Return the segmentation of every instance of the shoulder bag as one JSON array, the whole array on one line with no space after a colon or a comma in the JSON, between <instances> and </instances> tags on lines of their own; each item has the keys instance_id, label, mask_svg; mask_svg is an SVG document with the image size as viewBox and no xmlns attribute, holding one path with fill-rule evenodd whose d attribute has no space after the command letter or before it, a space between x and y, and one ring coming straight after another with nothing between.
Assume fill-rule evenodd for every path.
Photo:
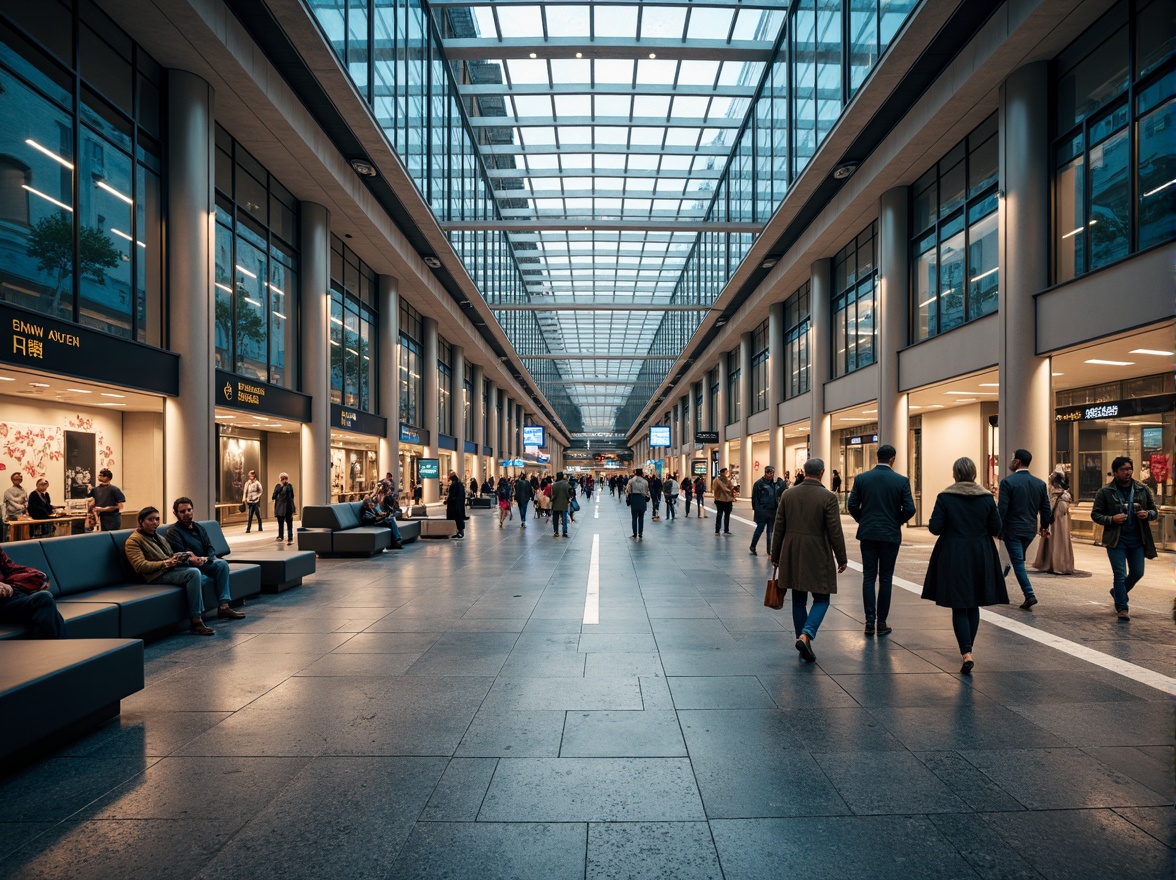
<instances>
[{"instance_id":1,"label":"shoulder bag","mask_svg":"<svg viewBox=\"0 0 1176 880\"><path fill-rule=\"evenodd\" d=\"M778 584L778 566L773 566L772 576L767 582L764 599L764 606L777 610L783 607L786 589L781 589Z\"/></svg>"}]
</instances>

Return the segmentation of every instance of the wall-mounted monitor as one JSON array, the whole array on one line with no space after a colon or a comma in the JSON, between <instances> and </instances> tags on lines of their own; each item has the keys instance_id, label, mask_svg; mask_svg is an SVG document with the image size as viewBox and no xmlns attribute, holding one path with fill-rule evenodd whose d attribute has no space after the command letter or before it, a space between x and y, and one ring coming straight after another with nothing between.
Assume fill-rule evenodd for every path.
<instances>
[{"instance_id":1,"label":"wall-mounted monitor","mask_svg":"<svg viewBox=\"0 0 1176 880\"><path fill-rule=\"evenodd\" d=\"M522 427L523 435L523 447L537 447L541 448L546 446L545 437L545 430L544 426L536 425L526 425Z\"/></svg>"},{"instance_id":2,"label":"wall-mounted monitor","mask_svg":"<svg viewBox=\"0 0 1176 880\"><path fill-rule=\"evenodd\" d=\"M418 460L418 476L422 479L439 479L439 459L433 458L422 458Z\"/></svg>"},{"instance_id":3,"label":"wall-mounted monitor","mask_svg":"<svg viewBox=\"0 0 1176 880\"><path fill-rule=\"evenodd\" d=\"M650 448L657 447L667 448L671 446L671 426L651 426L649 430L649 444Z\"/></svg>"}]
</instances>

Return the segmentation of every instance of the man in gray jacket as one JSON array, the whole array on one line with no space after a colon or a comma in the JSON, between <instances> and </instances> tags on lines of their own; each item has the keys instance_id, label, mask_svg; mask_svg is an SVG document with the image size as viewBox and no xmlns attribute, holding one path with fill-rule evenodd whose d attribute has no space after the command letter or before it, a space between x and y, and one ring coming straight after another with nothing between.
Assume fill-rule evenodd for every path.
<instances>
[{"instance_id":1,"label":"man in gray jacket","mask_svg":"<svg viewBox=\"0 0 1176 880\"><path fill-rule=\"evenodd\" d=\"M559 537L561 525L563 537L568 537L568 514L572 493L572 489L566 480L563 472L557 472L555 482L551 487L552 520L554 532L553 537Z\"/></svg>"}]
</instances>

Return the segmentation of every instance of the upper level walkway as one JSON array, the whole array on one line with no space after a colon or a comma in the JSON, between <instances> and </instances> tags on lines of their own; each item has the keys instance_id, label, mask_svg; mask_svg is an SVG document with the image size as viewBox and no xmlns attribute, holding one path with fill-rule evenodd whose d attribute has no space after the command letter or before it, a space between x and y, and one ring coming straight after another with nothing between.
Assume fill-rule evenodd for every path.
<instances>
[{"instance_id":1,"label":"upper level walkway","mask_svg":"<svg viewBox=\"0 0 1176 880\"><path fill-rule=\"evenodd\" d=\"M805 665L794 650L789 602L779 613L762 607L767 555L750 556L746 505L738 505L731 538L713 536L714 519L647 523L643 542L630 541L628 510L606 493L585 504L567 539L554 539L546 522L496 524L497 511L476 511L464 541L421 542L372 560L325 560L302 588L250 602L244 622L217 622L213 639L178 635L148 646L147 688L124 702L122 717L0 783L0 876L94 878L280 877L285 878L726 878L1156 878L1171 875L1173 706L1163 687L1173 674L1172 559L1151 561L1147 580L1133 591L1130 623L1113 619L1105 554L1096 547L1075 547L1088 579L1034 576L1041 603L1031 614L1012 607L986 611L977 640L975 674L961 677L949 614L904 587L920 583L933 538L912 529L900 555L891 636L864 637L858 568L847 570L814 646L819 660Z\"/></svg>"}]
</instances>

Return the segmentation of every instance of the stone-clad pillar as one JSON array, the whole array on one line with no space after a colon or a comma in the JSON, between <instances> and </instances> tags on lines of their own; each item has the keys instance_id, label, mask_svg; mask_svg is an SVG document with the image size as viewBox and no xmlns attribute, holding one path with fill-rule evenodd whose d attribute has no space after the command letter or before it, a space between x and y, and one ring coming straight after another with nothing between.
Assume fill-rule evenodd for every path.
<instances>
[{"instance_id":1,"label":"stone-clad pillar","mask_svg":"<svg viewBox=\"0 0 1176 880\"><path fill-rule=\"evenodd\" d=\"M399 318L398 278L381 274L377 279L379 310L379 413L387 419L386 435L379 443L380 477L389 472L393 473L398 491L403 485L404 475L399 472Z\"/></svg>"},{"instance_id":2,"label":"stone-clad pillar","mask_svg":"<svg viewBox=\"0 0 1176 880\"><path fill-rule=\"evenodd\" d=\"M908 444L909 426L907 393L899 391L899 352L907 344L910 291L909 261L908 208L909 193L907 187L896 187L883 194L880 201L879 222L879 289L877 358L879 383L877 405L878 411L879 445L890 444L896 449L895 469L904 474L909 472Z\"/></svg>"},{"instance_id":3,"label":"stone-clad pillar","mask_svg":"<svg viewBox=\"0 0 1176 880\"><path fill-rule=\"evenodd\" d=\"M484 372L481 365L473 365L471 369L471 418L473 430L473 440L476 448L473 463L473 474L480 487L486 476L486 472L483 463L482 448L486 445L483 400L484 380Z\"/></svg>"},{"instance_id":4,"label":"stone-clad pillar","mask_svg":"<svg viewBox=\"0 0 1176 880\"><path fill-rule=\"evenodd\" d=\"M779 423L779 405L783 399L785 360L785 311L783 302L772 304L769 314L769 325L768 330L769 352L768 389L770 419L769 440L770 462L780 474L784 468L785 462L784 428Z\"/></svg>"},{"instance_id":5,"label":"stone-clad pillar","mask_svg":"<svg viewBox=\"0 0 1176 880\"><path fill-rule=\"evenodd\" d=\"M825 399L824 386L829 381L831 368L830 352L832 335L831 318L832 261L827 258L814 262L811 268L811 325L813 329L811 336L811 390L812 412L810 426L810 457L818 457L825 461L827 474L831 476L832 460L831 418L825 411Z\"/></svg>"},{"instance_id":6,"label":"stone-clad pillar","mask_svg":"<svg viewBox=\"0 0 1176 880\"><path fill-rule=\"evenodd\" d=\"M424 399L422 407L424 427L428 430L429 443L425 448L424 458L438 458L439 412L439 379L438 358L439 354L438 325L435 319L425 317L422 322L423 332L422 394ZM422 483L424 504L438 502L440 482L447 475L441 474L439 479L422 479Z\"/></svg>"},{"instance_id":7,"label":"stone-clad pillar","mask_svg":"<svg viewBox=\"0 0 1176 880\"><path fill-rule=\"evenodd\" d=\"M453 345L452 350L452 384L450 398L452 432L456 441L455 461L453 469L458 475L464 486L468 481L465 466L465 443L466 437L464 411L464 391L465 359L463 346Z\"/></svg>"},{"instance_id":8,"label":"stone-clad pillar","mask_svg":"<svg viewBox=\"0 0 1176 880\"><path fill-rule=\"evenodd\" d=\"M740 483L741 497L748 499L753 479L753 462L752 447L749 431L749 414L752 406L751 393L751 366L753 339L751 332L743 332L740 337L739 355L740 373L740 420L742 438L740 449Z\"/></svg>"}]
</instances>

